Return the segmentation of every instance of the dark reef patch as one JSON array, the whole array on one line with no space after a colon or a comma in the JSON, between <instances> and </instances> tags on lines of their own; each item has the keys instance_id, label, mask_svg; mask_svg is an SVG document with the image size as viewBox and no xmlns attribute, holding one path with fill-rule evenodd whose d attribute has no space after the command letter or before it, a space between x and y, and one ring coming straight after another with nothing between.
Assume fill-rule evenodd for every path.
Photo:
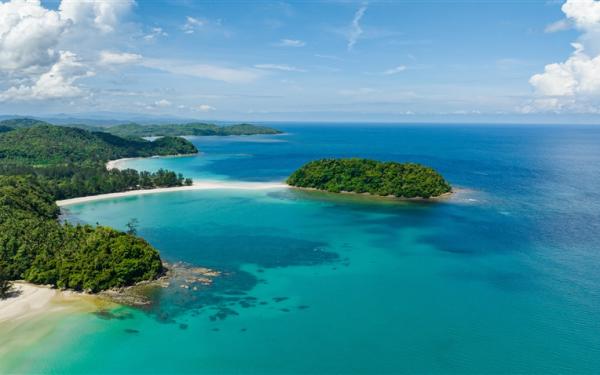
<instances>
[{"instance_id":1,"label":"dark reef patch","mask_svg":"<svg viewBox=\"0 0 600 375\"><path fill-rule=\"evenodd\" d=\"M105 309L101 309L92 313L97 317L97 318L105 320L122 320L133 319L133 314L129 312L125 311L124 312L107 310Z\"/></svg>"},{"instance_id":2,"label":"dark reef patch","mask_svg":"<svg viewBox=\"0 0 600 375\"><path fill-rule=\"evenodd\" d=\"M170 280L166 285L148 290L146 295L151 302L142 309L163 323L173 323L180 314L191 313L195 316L205 311L210 311L206 318L212 321L219 321L239 314L234 308L248 309L267 305L268 301L261 301L247 294L258 284L267 282L253 273L242 269L242 266L249 264L257 265L259 272L271 268L317 265L331 263L337 263L342 260L337 253L327 250L327 243L282 236L256 235L200 236L196 233L193 237L194 248L189 248L189 243L181 244L182 248L189 249L189 253L182 256L189 263L187 267L195 268L190 265L201 265L220 272L219 276L210 278L210 284L190 283L191 278L187 272L179 272L179 277ZM273 296L272 300L277 303L289 299L284 296Z\"/></svg>"}]
</instances>

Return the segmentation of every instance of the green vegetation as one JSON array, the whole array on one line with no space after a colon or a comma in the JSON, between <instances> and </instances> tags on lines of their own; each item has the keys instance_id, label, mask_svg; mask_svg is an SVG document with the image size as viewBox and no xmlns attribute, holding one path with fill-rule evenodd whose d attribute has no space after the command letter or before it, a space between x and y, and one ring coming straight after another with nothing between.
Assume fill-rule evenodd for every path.
<instances>
[{"instance_id":1,"label":"green vegetation","mask_svg":"<svg viewBox=\"0 0 600 375\"><path fill-rule=\"evenodd\" d=\"M276 134L281 134L281 131L267 127L248 124L242 124L227 126L218 126L213 124L199 123L176 124L154 125L142 125L133 123L131 124L126 124L109 127L104 129L106 132L123 137L140 137L163 136L218 136L241 135Z\"/></svg>"},{"instance_id":2,"label":"green vegetation","mask_svg":"<svg viewBox=\"0 0 600 375\"><path fill-rule=\"evenodd\" d=\"M12 283L11 281L5 273L3 269L0 266L0 299L2 299L6 298L9 294L12 288Z\"/></svg>"},{"instance_id":3,"label":"green vegetation","mask_svg":"<svg viewBox=\"0 0 600 375\"><path fill-rule=\"evenodd\" d=\"M53 201L73 197L145 188L191 184L190 180L171 171L161 170L154 173L131 170L106 170L105 163L110 159L142 156L192 153L198 150L188 141L181 138L165 137L153 142L140 139L124 139L110 134L65 127L58 127L26 121L22 123L12 123L11 129L0 133L0 292L10 287L10 280L23 279L34 283L51 284L57 287L95 292L110 288L130 285L140 281L156 278L163 270L159 253L130 229L129 234L100 226L62 224L58 221L59 209Z\"/></svg>"},{"instance_id":4,"label":"green vegetation","mask_svg":"<svg viewBox=\"0 0 600 375\"><path fill-rule=\"evenodd\" d=\"M125 286L144 280L156 278L161 274L163 269L159 254L143 239L105 227L97 226L61 224L57 219L59 210L54 201L54 197L40 184L33 177L0 177L0 270L4 280L23 279L32 283L49 284L59 287L96 292L109 288Z\"/></svg>"},{"instance_id":5,"label":"green vegetation","mask_svg":"<svg viewBox=\"0 0 600 375\"><path fill-rule=\"evenodd\" d=\"M187 140L177 137L164 137L152 142L141 139L124 139L107 133L86 131L82 129L44 125L31 127L25 127L6 132L0 133L0 160L4 163L12 163L32 165L44 165L88 161L101 162L126 157L143 157L157 155L167 155L197 153L197 149Z\"/></svg>"},{"instance_id":6,"label":"green vegetation","mask_svg":"<svg viewBox=\"0 0 600 375\"><path fill-rule=\"evenodd\" d=\"M296 171L288 178L287 183L292 186L317 189L336 193L343 192L366 193L383 196L392 196L404 198L426 198L435 197L451 191L451 185L437 172L431 168L412 163L382 162L366 159L350 158L348 159L325 159L309 162Z\"/></svg>"},{"instance_id":7,"label":"green vegetation","mask_svg":"<svg viewBox=\"0 0 600 375\"><path fill-rule=\"evenodd\" d=\"M42 125L52 125L44 121L28 118L18 118L16 119L11 119L0 121L0 127L4 127L13 129L30 127Z\"/></svg>"}]
</instances>

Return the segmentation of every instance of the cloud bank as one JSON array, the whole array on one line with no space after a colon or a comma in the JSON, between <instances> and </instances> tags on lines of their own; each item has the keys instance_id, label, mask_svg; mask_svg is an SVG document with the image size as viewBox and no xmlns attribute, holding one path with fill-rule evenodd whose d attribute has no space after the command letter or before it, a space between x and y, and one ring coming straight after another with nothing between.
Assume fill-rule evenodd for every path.
<instances>
[{"instance_id":1,"label":"cloud bank","mask_svg":"<svg viewBox=\"0 0 600 375\"><path fill-rule=\"evenodd\" d=\"M577 42L572 43L573 53L563 62L553 63L546 65L543 72L533 75L529 81L534 89L536 96L532 103L524 108L524 112L546 111L588 113L598 113L600 101L600 1L590 0L567 0L561 8L566 17L564 23L571 24L582 33ZM557 31L561 24L555 23L551 31Z\"/></svg>"}]
</instances>

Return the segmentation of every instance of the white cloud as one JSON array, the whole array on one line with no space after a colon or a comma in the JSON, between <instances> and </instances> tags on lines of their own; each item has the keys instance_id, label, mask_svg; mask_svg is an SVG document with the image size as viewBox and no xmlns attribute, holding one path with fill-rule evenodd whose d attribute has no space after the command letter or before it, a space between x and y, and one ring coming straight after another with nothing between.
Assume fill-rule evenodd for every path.
<instances>
[{"instance_id":1,"label":"white cloud","mask_svg":"<svg viewBox=\"0 0 600 375\"><path fill-rule=\"evenodd\" d=\"M596 30L600 29L600 1L590 0L567 0L563 5L561 9L564 12L568 19L572 20L578 28L585 30L596 29Z\"/></svg>"},{"instance_id":2,"label":"white cloud","mask_svg":"<svg viewBox=\"0 0 600 375\"><path fill-rule=\"evenodd\" d=\"M563 63L555 63L546 65L544 73L538 74L531 77L530 82L535 88L537 93L546 96L572 96L581 94L584 95L600 95L600 55L593 58L585 53L583 45L576 43L572 43L575 50L571 56Z\"/></svg>"},{"instance_id":3,"label":"white cloud","mask_svg":"<svg viewBox=\"0 0 600 375\"><path fill-rule=\"evenodd\" d=\"M166 108L164 107L169 107L173 104L171 102L165 99L160 99L162 100L155 101L154 104L157 107Z\"/></svg>"},{"instance_id":4,"label":"white cloud","mask_svg":"<svg viewBox=\"0 0 600 375\"><path fill-rule=\"evenodd\" d=\"M363 4L356 12L352 21L350 30L348 36L348 41L347 48L349 51L353 49L354 46L363 32L363 30L361 27L360 22L363 16L367 9L367 5Z\"/></svg>"},{"instance_id":5,"label":"white cloud","mask_svg":"<svg viewBox=\"0 0 600 375\"><path fill-rule=\"evenodd\" d=\"M307 44L304 41L291 39L281 39L277 44L276 42L275 46L282 47L303 47Z\"/></svg>"},{"instance_id":6,"label":"white cloud","mask_svg":"<svg viewBox=\"0 0 600 375\"><path fill-rule=\"evenodd\" d=\"M139 62L142 60L142 56L138 54L129 53L125 53L106 51L101 51L99 64L104 65L113 65L134 64Z\"/></svg>"},{"instance_id":7,"label":"white cloud","mask_svg":"<svg viewBox=\"0 0 600 375\"><path fill-rule=\"evenodd\" d=\"M134 0L98 0L94 1L62 0L57 10L46 9L39 0L11 0L6 2L0 2L0 78L8 78L12 86L0 94L3 101L10 100L47 99L78 96L83 92L75 83L78 79L92 75L95 62L84 63L79 57L83 54L74 51L93 52L93 45L104 33L108 39L117 28L121 20L134 4ZM79 43L73 43L76 38Z\"/></svg>"},{"instance_id":8,"label":"white cloud","mask_svg":"<svg viewBox=\"0 0 600 375\"><path fill-rule=\"evenodd\" d=\"M402 65L395 67L384 71L384 72L381 73L384 75L394 75L404 71L408 68L407 67L403 65Z\"/></svg>"},{"instance_id":9,"label":"white cloud","mask_svg":"<svg viewBox=\"0 0 600 375\"><path fill-rule=\"evenodd\" d=\"M305 72L305 70L291 66L282 64L257 64L253 67L260 69L271 70L275 70L293 72Z\"/></svg>"},{"instance_id":10,"label":"white cloud","mask_svg":"<svg viewBox=\"0 0 600 375\"><path fill-rule=\"evenodd\" d=\"M201 20L201 19L189 16L188 17L187 15L185 24L182 27L183 32L187 34L192 34L197 30L203 26L205 25L205 21Z\"/></svg>"},{"instance_id":11,"label":"white cloud","mask_svg":"<svg viewBox=\"0 0 600 375\"><path fill-rule=\"evenodd\" d=\"M0 70L8 71L50 66L58 60L59 56L56 49L61 36L69 25L61 16L59 12L48 10L42 7L39 1L13 1L0 4Z\"/></svg>"},{"instance_id":12,"label":"white cloud","mask_svg":"<svg viewBox=\"0 0 600 375\"><path fill-rule=\"evenodd\" d=\"M92 26L105 33L114 31L123 16L127 14L135 3L134 0L98 0L94 1L78 0L62 0L59 7L62 18L69 19L75 24L86 26Z\"/></svg>"},{"instance_id":13,"label":"white cloud","mask_svg":"<svg viewBox=\"0 0 600 375\"><path fill-rule=\"evenodd\" d=\"M216 108L207 104L201 104L193 108L196 110L202 112L208 112L216 110Z\"/></svg>"},{"instance_id":14,"label":"white cloud","mask_svg":"<svg viewBox=\"0 0 600 375\"><path fill-rule=\"evenodd\" d=\"M571 23L567 20L563 19L550 24L546 26L544 32L548 33L552 33L566 30L572 27Z\"/></svg>"},{"instance_id":15,"label":"white cloud","mask_svg":"<svg viewBox=\"0 0 600 375\"><path fill-rule=\"evenodd\" d=\"M49 71L43 74L30 86L24 85L14 86L0 94L0 100L4 101L11 100L37 100L63 98L73 97L81 95L84 92L74 84L77 79L92 76L94 73L78 60L76 55L71 52L65 51L59 51L59 60L53 65Z\"/></svg>"},{"instance_id":16,"label":"white cloud","mask_svg":"<svg viewBox=\"0 0 600 375\"><path fill-rule=\"evenodd\" d=\"M231 83L247 83L252 82L260 77L260 73L255 70L244 68L232 68L214 65L204 64L196 64L183 61L159 59L144 59L141 64L144 66L176 74L186 75L213 80Z\"/></svg>"},{"instance_id":17,"label":"white cloud","mask_svg":"<svg viewBox=\"0 0 600 375\"><path fill-rule=\"evenodd\" d=\"M168 33L163 30L162 28L158 27L153 27L148 34L144 35L144 40L148 42L152 42L160 37L164 37L168 36Z\"/></svg>"},{"instance_id":18,"label":"white cloud","mask_svg":"<svg viewBox=\"0 0 600 375\"><path fill-rule=\"evenodd\" d=\"M567 0L561 8L568 20L583 33L578 42L572 44L574 51L564 62L553 63L546 65L543 72L533 75L529 81L533 87L537 96L524 110L530 112L535 110L542 111L558 111L595 112L600 102L600 53L597 44L600 39L600 1L588 0Z\"/></svg>"}]
</instances>

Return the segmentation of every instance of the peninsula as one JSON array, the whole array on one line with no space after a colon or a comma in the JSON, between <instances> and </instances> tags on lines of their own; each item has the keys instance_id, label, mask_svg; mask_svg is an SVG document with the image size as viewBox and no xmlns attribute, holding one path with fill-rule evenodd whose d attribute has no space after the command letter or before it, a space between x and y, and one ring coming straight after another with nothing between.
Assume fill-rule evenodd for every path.
<instances>
[{"instance_id":1,"label":"peninsula","mask_svg":"<svg viewBox=\"0 0 600 375\"><path fill-rule=\"evenodd\" d=\"M134 123L111 126L101 130L123 137L142 137L165 136L234 136L257 135L268 135L283 134L279 130L268 127L242 123L233 125L221 126L205 123L164 124L144 125Z\"/></svg>"},{"instance_id":2,"label":"peninsula","mask_svg":"<svg viewBox=\"0 0 600 375\"><path fill-rule=\"evenodd\" d=\"M442 195L452 191L451 185L434 169L419 164L411 163L385 162L358 158L349 158L345 159L323 159L309 162L290 175L286 182L291 186L303 188L309 188L336 193L345 192L368 194L382 196L392 196L400 198L422 198L426 199Z\"/></svg>"},{"instance_id":3,"label":"peninsula","mask_svg":"<svg viewBox=\"0 0 600 375\"><path fill-rule=\"evenodd\" d=\"M107 193L190 185L193 181L171 171L161 170L153 173L133 170L105 169L107 160L118 158L197 153L196 147L187 140L177 137L165 137L153 142L138 138L123 138L103 132L93 132L78 128L62 127L26 121L13 121L0 135L0 295L9 293L11 280L24 280L32 283L90 292L131 285L144 280L154 279L162 274L163 266L158 251L143 239L135 235L135 230L123 232L102 226L74 225L58 222L59 211L56 200Z\"/></svg>"}]
</instances>

